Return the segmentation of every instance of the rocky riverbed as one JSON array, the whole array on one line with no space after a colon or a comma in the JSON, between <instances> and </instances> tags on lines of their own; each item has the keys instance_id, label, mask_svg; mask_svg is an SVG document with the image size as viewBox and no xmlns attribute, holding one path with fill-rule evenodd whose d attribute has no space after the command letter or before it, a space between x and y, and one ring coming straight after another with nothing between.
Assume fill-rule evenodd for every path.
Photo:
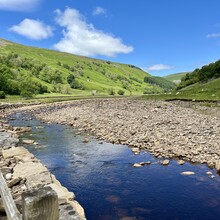
<instances>
[{"instance_id":1,"label":"rocky riverbed","mask_svg":"<svg viewBox=\"0 0 220 220\"><path fill-rule=\"evenodd\" d=\"M191 108L179 106L170 102L154 101L133 100L129 99L98 99L96 100L88 100L49 104L42 106L23 108L23 110L31 112L40 119L49 122L65 124L87 131L92 132L98 139L116 143L125 144L129 146L134 153L138 153L142 150L145 150L157 157L172 158L177 158L196 163L207 163L209 167L215 168L220 172L220 118L214 115L204 114ZM209 112L209 108L205 107L206 114ZM220 112L217 107L216 112Z\"/></svg>"},{"instance_id":2,"label":"rocky riverbed","mask_svg":"<svg viewBox=\"0 0 220 220\"><path fill-rule=\"evenodd\" d=\"M58 196L59 210L60 215L59 219L76 219L80 220L85 219L85 215L83 209L75 199L74 194L61 185L54 175L52 175L44 165L38 160L26 149L22 146L17 146L19 141L19 134L25 132L30 131L31 127L13 127L1 120L0 125L0 169L4 177L11 192L17 207L21 213L22 205L22 193L27 191L44 187L50 187L56 192ZM0 219L4 219L2 213L4 213L4 207L0 197ZM28 144L28 140L26 140L26 144Z\"/></svg>"}]
</instances>

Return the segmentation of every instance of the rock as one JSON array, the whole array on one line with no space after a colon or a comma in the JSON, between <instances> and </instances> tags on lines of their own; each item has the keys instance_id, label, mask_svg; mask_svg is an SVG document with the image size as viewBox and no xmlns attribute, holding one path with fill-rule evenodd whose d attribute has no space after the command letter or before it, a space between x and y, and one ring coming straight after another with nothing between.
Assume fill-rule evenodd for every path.
<instances>
[{"instance_id":1,"label":"rock","mask_svg":"<svg viewBox=\"0 0 220 220\"><path fill-rule=\"evenodd\" d=\"M186 164L185 163L185 161L183 160L179 160L176 162L180 165Z\"/></svg>"},{"instance_id":2,"label":"rock","mask_svg":"<svg viewBox=\"0 0 220 220\"><path fill-rule=\"evenodd\" d=\"M88 138L84 138L83 143L88 143L89 141L89 139Z\"/></svg>"},{"instance_id":3,"label":"rock","mask_svg":"<svg viewBox=\"0 0 220 220\"><path fill-rule=\"evenodd\" d=\"M182 174L180 175L186 175L187 176L196 174L194 173L196 172L189 171L185 171L180 173Z\"/></svg>"},{"instance_id":4,"label":"rock","mask_svg":"<svg viewBox=\"0 0 220 220\"><path fill-rule=\"evenodd\" d=\"M71 192L69 192L66 188L62 186L58 186L57 184L53 183L52 183L48 185L50 187L56 192L58 196L58 200L59 204L64 204L68 202L68 201L72 201L74 199L75 195Z\"/></svg>"},{"instance_id":5,"label":"rock","mask_svg":"<svg viewBox=\"0 0 220 220\"><path fill-rule=\"evenodd\" d=\"M0 132L0 147L8 147L15 146L19 141L19 139L18 138L13 136L14 135L8 132Z\"/></svg>"},{"instance_id":6,"label":"rock","mask_svg":"<svg viewBox=\"0 0 220 220\"><path fill-rule=\"evenodd\" d=\"M10 180L12 177L12 173L7 173L5 176L6 181L7 180Z\"/></svg>"},{"instance_id":7,"label":"rock","mask_svg":"<svg viewBox=\"0 0 220 220\"><path fill-rule=\"evenodd\" d=\"M169 165L169 162L171 162L167 159L166 159L162 161L161 164L161 165L165 166Z\"/></svg>"},{"instance_id":8,"label":"rock","mask_svg":"<svg viewBox=\"0 0 220 220\"><path fill-rule=\"evenodd\" d=\"M5 159L17 156L21 156L21 158L25 157L34 158L34 155L29 152L28 150L23 147L12 147L12 148L5 150L2 151L3 157Z\"/></svg>"},{"instance_id":9,"label":"rock","mask_svg":"<svg viewBox=\"0 0 220 220\"><path fill-rule=\"evenodd\" d=\"M150 165L152 163L149 161L145 161L147 162L140 162L139 164L143 166L144 165Z\"/></svg>"},{"instance_id":10,"label":"rock","mask_svg":"<svg viewBox=\"0 0 220 220\"><path fill-rule=\"evenodd\" d=\"M4 176L9 173L12 173L12 168L10 167L4 167L0 168L1 171Z\"/></svg>"},{"instance_id":11,"label":"rock","mask_svg":"<svg viewBox=\"0 0 220 220\"><path fill-rule=\"evenodd\" d=\"M219 171L220 173L220 162L217 162L215 166L218 173Z\"/></svg>"},{"instance_id":12,"label":"rock","mask_svg":"<svg viewBox=\"0 0 220 220\"><path fill-rule=\"evenodd\" d=\"M142 167L142 165L138 163L133 164L133 167L138 168L138 167Z\"/></svg>"},{"instance_id":13,"label":"rock","mask_svg":"<svg viewBox=\"0 0 220 220\"><path fill-rule=\"evenodd\" d=\"M24 144L33 144L34 142L34 140L27 139L23 139L22 142Z\"/></svg>"},{"instance_id":14,"label":"rock","mask_svg":"<svg viewBox=\"0 0 220 220\"><path fill-rule=\"evenodd\" d=\"M22 199L23 203L22 210L23 218L27 220L53 219L55 220L59 219L58 204L58 200L56 192L55 192L49 187L45 187L47 188L42 188L35 190L30 191L22 193Z\"/></svg>"},{"instance_id":15,"label":"rock","mask_svg":"<svg viewBox=\"0 0 220 220\"><path fill-rule=\"evenodd\" d=\"M13 173L14 178L20 177L22 178L26 178L32 175L34 175L48 171L47 170L47 168L40 163L28 162L24 162L26 163L17 164L14 168L14 175Z\"/></svg>"},{"instance_id":16,"label":"rock","mask_svg":"<svg viewBox=\"0 0 220 220\"><path fill-rule=\"evenodd\" d=\"M212 175L212 172L209 171L205 173L208 175Z\"/></svg>"},{"instance_id":17,"label":"rock","mask_svg":"<svg viewBox=\"0 0 220 220\"><path fill-rule=\"evenodd\" d=\"M21 133L28 132L32 130L31 127L14 127L13 130L14 131L17 133Z\"/></svg>"},{"instance_id":18,"label":"rock","mask_svg":"<svg viewBox=\"0 0 220 220\"><path fill-rule=\"evenodd\" d=\"M22 179L21 177L16 177L18 178L14 178L9 182L7 183L9 184L7 184L9 188L11 188L19 183Z\"/></svg>"},{"instance_id":19,"label":"rock","mask_svg":"<svg viewBox=\"0 0 220 220\"><path fill-rule=\"evenodd\" d=\"M26 185L29 190L32 189L42 187L45 185L51 184L52 182L51 176L49 172L44 172L42 173L34 174L27 177L26 180Z\"/></svg>"},{"instance_id":20,"label":"rock","mask_svg":"<svg viewBox=\"0 0 220 220\"><path fill-rule=\"evenodd\" d=\"M78 202L74 200L75 201L70 201L69 204L71 204L74 208L80 219L81 220L86 220L85 213L83 208Z\"/></svg>"},{"instance_id":21,"label":"rock","mask_svg":"<svg viewBox=\"0 0 220 220\"><path fill-rule=\"evenodd\" d=\"M140 149L138 147L134 147L131 149L134 154L139 154L140 153Z\"/></svg>"}]
</instances>

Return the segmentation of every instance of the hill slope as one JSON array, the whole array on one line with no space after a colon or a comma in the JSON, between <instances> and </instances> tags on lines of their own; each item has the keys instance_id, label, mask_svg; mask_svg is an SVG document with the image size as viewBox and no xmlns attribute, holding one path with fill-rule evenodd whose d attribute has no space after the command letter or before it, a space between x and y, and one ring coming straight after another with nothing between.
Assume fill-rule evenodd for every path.
<instances>
[{"instance_id":1,"label":"hill slope","mask_svg":"<svg viewBox=\"0 0 220 220\"><path fill-rule=\"evenodd\" d=\"M201 69L196 69L191 73L187 73L182 79L180 84L179 84L177 90L178 88L179 93L185 96L197 99L206 99L219 100L220 98L220 60L217 61L208 65L203 66Z\"/></svg>"},{"instance_id":2,"label":"hill slope","mask_svg":"<svg viewBox=\"0 0 220 220\"><path fill-rule=\"evenodd\" d=\"M127 94L143 94L143 92L152 93L159 93L164 92L164 89L167 90L166 85L162 86L144 82L144 78L150 75L139 68L133 65L122 64L113 62L100 60L49 50L25 46L0 39L0 91L2 90L9 94L20 94L23 96L29 96L36 94L48 92L49 93L76 94L83 93L87 94L94 90L99 94L113 94L121 89Z\"/></svg>"},{"instance_id":3,"label":"hill slope","mask_svg":"<svg viewBox=\"0 0 220 220\"><path fill-rule=\"evenodd\" d=\"M175 83L178 84L180 83L182 78L187 74L187 72L183 72L181 73L177 73L168 75L163 77L165 79Z\"/></svg>"}]
</instances>

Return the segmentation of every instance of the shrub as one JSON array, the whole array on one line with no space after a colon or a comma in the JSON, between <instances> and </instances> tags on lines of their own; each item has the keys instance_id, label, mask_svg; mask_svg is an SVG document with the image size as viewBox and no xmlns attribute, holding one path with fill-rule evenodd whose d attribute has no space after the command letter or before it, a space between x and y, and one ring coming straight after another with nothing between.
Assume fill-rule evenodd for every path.
<instances>
[{"instance_id":1,"label":"shrub","mask_svg":"<svg viewBox=\"0 0 220 220\"><path fill-rule=\"evenodd\" d=\"M123 90L119 90L118 93L118 95L124 95L125 92Z\"/></svg>"},{"instance_id":2,"label":"shrub","mask_svg":"<svg viewBox=\"0 0 220 220\"><path fill-rule=\"evenodd\" d=\"M109 89L109 95L115 95L115 93L114 89L110 88L112 89Z\"/></svg>"},{"instance_id":3,"label":"shrub","mask_svg":"<svg viewBox=\"0 0 220 220\"><path fill-rule=\"evenodd\" d=\"M0 99L5 99L6 98L5 93L4 91L0 91Z\"/></svg>"}]
</instances>

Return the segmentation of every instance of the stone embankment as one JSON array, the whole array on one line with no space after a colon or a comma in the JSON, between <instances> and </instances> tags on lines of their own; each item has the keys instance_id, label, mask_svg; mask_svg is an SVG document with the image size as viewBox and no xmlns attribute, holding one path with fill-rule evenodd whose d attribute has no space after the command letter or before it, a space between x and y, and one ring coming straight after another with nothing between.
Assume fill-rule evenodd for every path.
<instances>
[{"instance_id":1,"label":"stone embankment","mask_svg":"<svg viewBox=\"0 0 220 220\"><path fill-rule=\"evenodd\" d=\"M30 128L20 127L12 127L2 121L0 123L0 169L4 176L6 180L8 186L12 194L14 200L18 209L21 213L22 205L22 193L30 190L37 189L44 187L50 187L56 192L58 196L59 210L59 219L66 220L70 219L81 220L85 219L85 215L83 209L75 199L74 194L61 185L54 175L52 175L44 165L31 154L28 150L21 146L19 148L17 145L19 141L19 134L23 132L30 131ZM2 204L1 197L0 199L0 213L4 212L4 208ZM0 218L3 219L2 215L0 215Z\"/></svg>"},{"instance_id":2,"label":"stone embankment","mask_svg":"<svg viewBox=\"0 0 220 220\"><path fill-rule=\"evenodd\" d=\"M74 101L72 102L51 104L35 108L31 107L29 110L40 119L45 121L66 124L91 132L99 139L114 143L125 144L129 146L134 153L138 153L142 150L145 150L157 157L170 158L178 158L187 161L201 163L207 163L209 167L215 168L220 172L220 118L210 115L203 114L193 109L179 106L168 102L156 101L145 101L124 99L116 100L99 100L92 100ZM207 107L206 112L209 112Z\"/></svg>"}]
</instances>

